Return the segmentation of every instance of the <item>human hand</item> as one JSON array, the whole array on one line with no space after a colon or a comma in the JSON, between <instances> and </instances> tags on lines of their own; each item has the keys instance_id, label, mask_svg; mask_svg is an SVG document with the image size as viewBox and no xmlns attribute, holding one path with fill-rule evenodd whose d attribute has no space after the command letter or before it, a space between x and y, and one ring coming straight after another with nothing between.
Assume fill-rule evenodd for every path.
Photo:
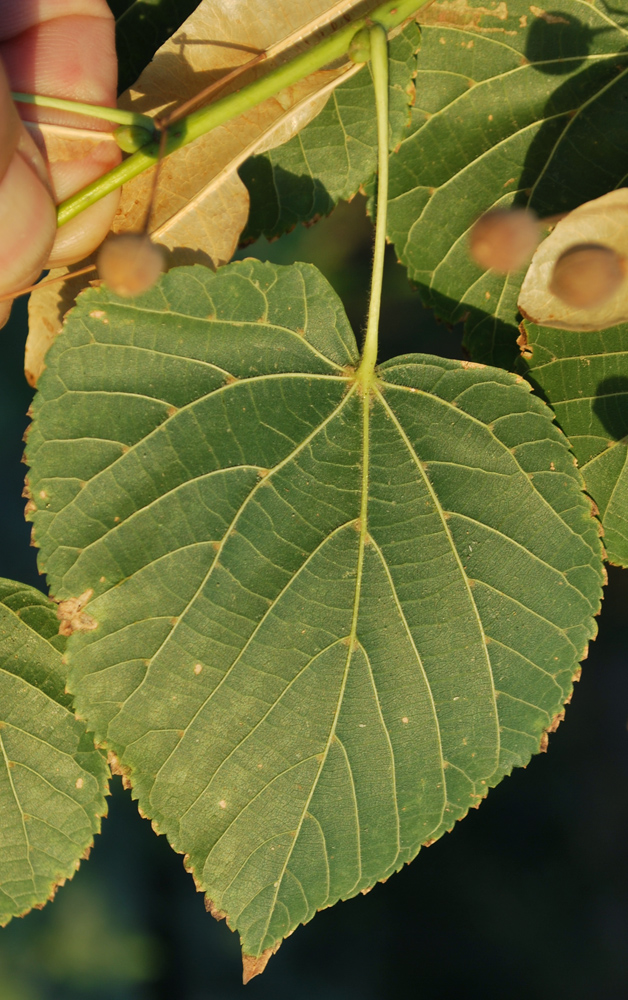
<instances>
[{"instance_id":1,"label":"human hand","mask_svg":"<svg viewBox=\"0 0 628 1000\"><path fill-rule=\"evenodd\" d=\"M105 0L0 0L0 294L11 293L35 281L43 268L71 263L88 255L103 239L110 228L118 201L118 193L107 196L57 232L55 205L116 165L121 155L115 143L103 135L103 142L92 145L89 155L46 162L45 147L37 148L37 130L21 123L9 90L53 96L115 107L117 74L113 17ZM86 127L84 118L21 104L20 111L24 120ZM0 327L7 321L11 302L0 302ZM89 119L87 128L102 129L104 123Z\"/></svg>"}]
</instances>

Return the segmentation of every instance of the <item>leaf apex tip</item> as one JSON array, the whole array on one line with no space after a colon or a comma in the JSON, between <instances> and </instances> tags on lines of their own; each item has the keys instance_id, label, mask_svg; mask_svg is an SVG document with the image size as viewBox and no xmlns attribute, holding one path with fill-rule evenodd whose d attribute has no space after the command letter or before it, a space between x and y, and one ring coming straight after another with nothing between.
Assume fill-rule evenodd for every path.
<instances>
[{"instance_id":1,"label":"leaf apex tip","mask_svg":"<svg viewBox=\"0 0 628 1000\"><path fill-rule=\"evenodd\" d=\"M253 978L262 973L265 969L269 960L278 949L281 942L276 945L266 949L258 957L243 954L242 958L243 962L243 984L245 985Z\"/></svg>"}]
</instances>

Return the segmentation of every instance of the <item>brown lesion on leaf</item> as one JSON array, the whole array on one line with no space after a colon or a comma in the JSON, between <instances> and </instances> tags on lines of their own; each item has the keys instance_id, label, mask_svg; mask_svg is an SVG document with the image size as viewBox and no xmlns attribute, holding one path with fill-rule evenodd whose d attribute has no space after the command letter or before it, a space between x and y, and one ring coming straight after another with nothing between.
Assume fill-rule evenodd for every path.
<instances>
[{"instance_id":1,"label":"brown lesion on leaf","mask_svg":"<svg viewBox=\"0 0 628 1000\"><path fill-rule=\"evenodd\" d=\"M565 710L564 708L554 716L549 725L542 734L539 747L539 752L545 753L547 750L549 742L549 734L556 732L558 727L565 717Z\"/></svg>"},{"instance_id":2,"label":"brown lesion on leaf","mask_svg":"<svg viewBox=\"0 0 628 1000\"><path fill-rule=\"evenodd\" d=\"M217 921L226 920L227 918L227 913L219 909L211 899L206 895L204 902L206 911L212 915Z\"/></svg>"},{"instance_id":3,"label":"brown lesion on leaf","mask_svg":"<svg viewBox=\"0 0 628 1000\"><path fill-rule=\"evenodd\" d=\"M78 597L60 601L57 610L57 617L60 621L59 634L70 637L75 631L90 631L96 629L98 624L93 617L83 610L93 595L93 589L90 588Z\"/></svg>"},{"instance_id":4,"label":"brown lesion on leaf","mask_svg":"<svg viewBox=\"0 0 628 1000\"><path fill-rule=\"evenodd\" d=\"M570 21L556 13L549 13L545 10L534 5L531 5L529 9L534 16L543 20L548 24L561 24L570 25Z\"/></svg>"},{"instance_id":5,"label":"brown lesion on leaf","mask_svg":"<svg viewBox=\"0 0 628 1000\"><path fill-rule=\"evenodd\" d=\"M420 22L422 26L428 25L442 27L461 28L478 31L480 33L500 33L516 37L517 31L491 25L485 26L482 22L484 18L492 18L498 21L506 21L508 17L508 10L505 2L499 2L493 8L472 6L465 0L441 0L441 2L434 2L428 5L420 13Z\"/></svg>"},{"instance_id":6,"label":"brown lesion on leaf","mask_svg":"<svg viewBox=\"0 0 628 1000\"><path fill-rule=\"evenodd\" d=\"M519 326L520 334L516 341L517 345L519 346L522 357L528 360L533 356L533 351L529 344L527 332L523 324Z\"/></svg>"},{"instance_id":7,"label":"brown lesion on leaf","mask_svg":"<svg viewBox=\"0 0 628 1000\"><path fill-rule=\"evenodd\" d=\"M485 364L475 362L466 360L462 360L460 363L462 368L466 370L473 369L482 369L487 368Z\"/></svg>"},{"instance_id":8,"label":"brown lesion on leaf","mask_svg":"<svg viewBox=\"0 0 628 1000\"><path fill-rule=\"evenodd\" d=\"M266 949L258 956L243 955L243 984L247 984L250 980L264 971L269 960L278 949L281 942L275 945Z\"/></svg>"},{"instance_id":9,"label":"brown lesion on leaf","mask_svg":"<svg viewBox=\"0 0 628 1000\"><path fill-rule=\"evenodd\" d=\"M121 763L118 757L113 751L109 751L107 757L108 764L113 775L120 776L122 780L123 787L127 790L131 789L130 770L128 766L121 764Z\"/></svg>"}]
</instances>

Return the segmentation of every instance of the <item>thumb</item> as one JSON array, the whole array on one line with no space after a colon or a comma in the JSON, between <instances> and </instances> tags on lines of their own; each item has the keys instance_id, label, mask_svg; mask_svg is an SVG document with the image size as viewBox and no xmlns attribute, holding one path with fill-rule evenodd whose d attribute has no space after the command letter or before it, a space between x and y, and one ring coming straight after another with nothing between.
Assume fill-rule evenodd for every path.
<instances>
[{"instance_id":1,"label":"thumb","mask_svg":"<svg viewBox=\"0 0 628 1000\"><path fill-rule=\"evenodd\" d=\"M42 177L46 177L43 163L22 126L11 98L6 77L0 65L0 294L9 293L33 282L39 274L50 252L56 234L56 212L51 195ZM11 302L2 302L0 306L0 326L4 326L10 311Z\"/></svg>"}]
</instances>

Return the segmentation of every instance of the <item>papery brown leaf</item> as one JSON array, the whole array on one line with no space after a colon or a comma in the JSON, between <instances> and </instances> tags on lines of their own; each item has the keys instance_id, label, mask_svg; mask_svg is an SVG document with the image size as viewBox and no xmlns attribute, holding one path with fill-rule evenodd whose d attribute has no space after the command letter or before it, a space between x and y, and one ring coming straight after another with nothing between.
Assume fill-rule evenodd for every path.
<instances>
[{"instance_id":1,"label":"papery brown leaf","mask_svg":"<svg viewBox=\"0 0 628 1000\"><path fill-rule=\"evenodd\" d=\"M77 296L96 276L96 270L91 274L81 274L73 279L72 273L96 261L96 252L79 264L68 267L53 269L39 288L31 294L29 302L29 330L25 348L25 376L29 384L34 388L44 367L44 360L46 353L61 329L65 315L74 304ZM66 281L60 280L55 283L52 279L62 279L64 275L69 275Z\"/></svg>"},{"instance_id":2,"label":"papery brown leaf","mask_svg":"<svg viewBox=\"0 0 628 1000\"><path fill-rule=\"evenodd\" d=\"M348 62L320 71L168 157L161 165L157 192L151 214L150 235L169 250L170 264L202 262L215 268L231 259L248 216L249 195L238 175L238 167L251 155L284 143L321 111L331 90L361 68ZM241 0L237 3L203 3L161 48L134 86L119 98L120 107L150 114L167 113L260 52L268 51L269 57L220 90L219 97L270 71L339 26L377 6L378 0L299 0ZM27 349L29 380L36 379L43 366L44 353L61 328L62 317L90 276L74 280L72 290L43 288L32 293L30 305L30 328ZM125 185L112 229L117 232L138 230L144 225L153 184L154 167Z\"/></svg>"},{"instance_id":3,"label":"papery brown leaf","mask_svg":"<svg viewBox=\"0 0 628 1000\"><path fill-rule=\"evenodd\" d=\"M617 293L601 305L592 309L576 308L568 305L551 293L549 286L556 261L565 250L580 244L601 244L628 258L628 188L622 188L583 204L559 221L553 231L540 245L533 257L521 289L518 306L524 317L539 325L569 330L584 331L605 329L628 320L628 280L621 285Z\"/></svg>"}]
</instances>

